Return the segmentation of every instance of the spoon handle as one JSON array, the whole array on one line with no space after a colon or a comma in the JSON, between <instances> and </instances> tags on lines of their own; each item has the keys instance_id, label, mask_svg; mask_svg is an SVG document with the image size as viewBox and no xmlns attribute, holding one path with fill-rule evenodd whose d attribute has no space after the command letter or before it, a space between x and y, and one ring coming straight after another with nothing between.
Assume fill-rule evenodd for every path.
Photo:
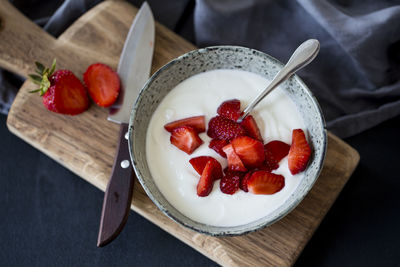
<instances>
[{"instance_id":1,"label":"spoon handle","mask_svg":"<svg viewBox=\"0 0 400 267\"><path fill-rule=\"evenodd\" d=\"M287 63L276 75L268 86L246 107L241 116L237 121L240 122L251 112L258 103L274 89L280 84L287 79L294 73L307 65L315 58L319 51L320 47L319 41L315 39L309 39L301 44L295 51L292 55Z\"/></svg>"}]
</instances>

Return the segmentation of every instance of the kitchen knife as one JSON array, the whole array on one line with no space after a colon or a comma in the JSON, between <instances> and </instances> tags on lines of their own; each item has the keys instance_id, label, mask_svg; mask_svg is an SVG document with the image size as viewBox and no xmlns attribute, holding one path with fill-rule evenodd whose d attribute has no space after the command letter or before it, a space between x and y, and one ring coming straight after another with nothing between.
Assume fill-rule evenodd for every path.
<instances>
[{"instance_id":1,"label":"kitchen knife","mask_svg":"<svg viewBox=\"0 0 400 267\"><path fill-rule=\"evenodd\" d=\"M147 2L144 2L138 12L133 22L128 34L121 54L117 72L118 72L121 83L121 90L118 98L116 102L110 109L109 120L120 124L119 142L112 170L111 176L106 189L104 198L97 245L99 247L106 245L118 236L126 222L130 208L132 196L134 180L134 174L130 160L128 144L128 126L131 110L140 90L149 77L150 73L154 44L154 37L155 33L154 20L151 10Z\"/></svg>"}]
</instances>

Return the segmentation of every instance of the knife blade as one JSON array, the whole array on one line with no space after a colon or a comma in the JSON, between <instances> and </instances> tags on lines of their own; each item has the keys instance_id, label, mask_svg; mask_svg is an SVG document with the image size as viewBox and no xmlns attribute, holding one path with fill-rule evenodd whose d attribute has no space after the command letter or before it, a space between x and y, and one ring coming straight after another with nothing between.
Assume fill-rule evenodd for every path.
<instances>
[{"instance_id":1,"label":"knife blade","mask_svg":"<svg viewBox=\"0 0 400 267\"><path fill-rule=\"evenodd\" d=\"M108 120L115 122L120 124L119 142L114 160L111 174L104 197L97 246L100 247L106 245L116 238L123 228L128 218L132 196L134 180L134 173L130 161L127 132L131 109L142 87L149 77L151 69L151 65L154 46L154 38L155 32L154 19L150 8L146 1L144 2L138 12L132 24L127 36L121 55L117 71L119 75L121 83L121 90L118 98L116 102L110 109Z\"/></svg>"}]
</instances>

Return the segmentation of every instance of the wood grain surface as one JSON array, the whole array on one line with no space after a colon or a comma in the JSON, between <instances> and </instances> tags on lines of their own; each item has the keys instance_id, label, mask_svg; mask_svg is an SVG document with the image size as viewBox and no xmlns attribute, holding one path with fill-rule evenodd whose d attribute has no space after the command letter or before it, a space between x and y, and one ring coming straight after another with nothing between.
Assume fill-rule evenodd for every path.
<instances>
[{"instance_id":1,"label":"wood grain surface","mask_svg":"<svg viewBox=\"0 0 400 267\"><path fill-rule=\"evenodd\" d=\"M235 237L210 237L182 227L161 213L146 195L136 179L132 203L132 209L176 237L221 265L232 266L288 266L293 264L331 206L354 170L359 160L359 155L355 150L338 138L329 133L328 149L323 170L316 184L299 206L284 218L271 226L247 235ZM79 78L90 63L102 62L116 68L126 35L137 9L124 1L107 1L100 4L85 14L56 40L20 14L6 0L0 0L0 65L20 74L25 75L33 70L33 60L40 60L47 64L56 56L60 67L71 69ZM22 86L11 108L7 122L10 131L92 184L104 191L111 171L114 155L118 140L118 125L106 120L108 110L92 105L87 112L76 116L65 116L47 111L43 106L39 97L28 93L33 86L28 80ZM174 58L195 48L194 46L161 25L156 24L156 41L152 72Z\"/></svg>"}]
</instances>

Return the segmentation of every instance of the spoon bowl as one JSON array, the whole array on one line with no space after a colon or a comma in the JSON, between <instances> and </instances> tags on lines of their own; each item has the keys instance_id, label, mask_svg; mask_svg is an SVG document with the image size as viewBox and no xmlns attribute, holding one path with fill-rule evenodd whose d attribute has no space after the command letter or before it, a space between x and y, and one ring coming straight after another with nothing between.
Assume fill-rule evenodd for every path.
<instances>
[{"instance_id":1,"label":"spoon bowl","mask_svg":"<svg viewBox=\"0 0 400 267\"><path fill-rule=\"evenodd\" d=\"M310 63L317 55L319 51L320 47L319 41L315 39L309 39L301 44L295 51L292 55L287 63L276 75L267 87L244 109L243 114L239 117L238 121L239 123L254 109L256 105L264 99L271 91L279 86L283 82L296 72L304 67Z\"/></svg>"}]
</instances>

